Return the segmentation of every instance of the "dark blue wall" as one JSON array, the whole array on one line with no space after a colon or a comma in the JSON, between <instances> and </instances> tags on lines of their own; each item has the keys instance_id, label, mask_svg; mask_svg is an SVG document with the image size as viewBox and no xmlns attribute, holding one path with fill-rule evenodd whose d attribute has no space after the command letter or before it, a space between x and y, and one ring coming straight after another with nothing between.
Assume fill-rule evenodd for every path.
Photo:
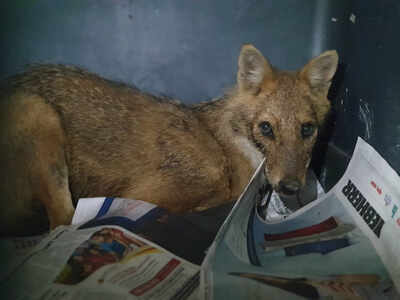
<instances>
[{"instance_id":1,"label":"dark blue wall","mask_svg":"<svg viewBox=\"0 0 400 300\"><path fill-rule=\"evenodd\" d=\"M309 1L306 6L303 1L252 1L244 0L162 1L95 0L88 1L72 0L36 0L30 1L21 0L17 1L2 1L0 7L2 35L1 54L1 77L14 73L28 63L37 62L65 63L81 66L110 78L132 83L145 90L179 98L186 102L196 102L223 94L221 90L234 84L237 60L240 47L243 43L254 43L276 65L285 68L298 68L310 58L315 43L313 34L316 15L315 1Z\"/></svg>"}]
</instances>

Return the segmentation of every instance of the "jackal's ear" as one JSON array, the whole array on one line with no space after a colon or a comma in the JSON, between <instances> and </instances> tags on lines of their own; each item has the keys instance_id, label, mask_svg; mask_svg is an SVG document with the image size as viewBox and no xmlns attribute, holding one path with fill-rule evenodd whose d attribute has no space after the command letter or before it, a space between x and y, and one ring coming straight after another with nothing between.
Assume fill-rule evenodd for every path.
<instances>
[{"instance_id":1,"label":"jackal's ear","mask_svg":"<svg viewBox=\"0 0 400 300\"><path fill-rule=\"evenodd\" d=\"M265 77L272 74L272 68L268 61L264 57L259 50L250 44L242 45L241 51L238 62L238 69L237 78L238 86L241 91L248 91L258 93L260 89L262 83Z\"/></svg>"},{"instance_id":2,"label":"jackal's ear","mask_svg":"<svg viewBox=\"0 0 400 300\"><path fill-rule=\"evenodd\" d=\"M312 89L322 93L327 94L333 77L336 71L338 64L338 53L334 50L323 52L320 56L314 58L307 64L303 68L300 73L300 76L308 82Z\"/></svg>"}]
</instances>

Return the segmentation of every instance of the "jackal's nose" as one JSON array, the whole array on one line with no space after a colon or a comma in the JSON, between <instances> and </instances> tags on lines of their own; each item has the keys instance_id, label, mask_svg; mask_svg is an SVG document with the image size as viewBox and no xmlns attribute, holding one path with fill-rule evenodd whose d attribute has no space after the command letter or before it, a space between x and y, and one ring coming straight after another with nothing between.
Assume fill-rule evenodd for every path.
<instances>
[{"instance_id":1,"label":"jackal's nose","mask_svg":"<svg viewBox=\"0 0 400 300\"><path fill-rule=\"evenodd\" d=\"M284 194L287 195L292 195L296 193L301 187L301 183L296 180L281 180L279 183L279 191Z\"/></svg>"}]
</instances>

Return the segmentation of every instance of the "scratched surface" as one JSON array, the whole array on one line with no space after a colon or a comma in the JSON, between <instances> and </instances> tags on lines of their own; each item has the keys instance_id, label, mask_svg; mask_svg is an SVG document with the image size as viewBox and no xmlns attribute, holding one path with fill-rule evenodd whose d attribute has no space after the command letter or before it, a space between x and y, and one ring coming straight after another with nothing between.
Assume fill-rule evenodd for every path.
<instances>
[{"instance_id":1,"label":"scratched surface","mask_svg":"<svg viewBox=\"0 0 400 300\"><path fill-rule=\"evenodd\" d=\"M352 1L348 17L355 16L354 22L347 22L345 39L347 39L345 48L342 54L343 79L334 101L334 108L336 112L336 123L330 140L335 146L348 155L351 155L356 141L356 136L360 136L374 147L389 163L396 171L400 172L400 60L398 56L400 52L400 43L397 37L400 24L400 1ZM328 162L328 167L333 164Z\"/></svg>"}]
</instances>

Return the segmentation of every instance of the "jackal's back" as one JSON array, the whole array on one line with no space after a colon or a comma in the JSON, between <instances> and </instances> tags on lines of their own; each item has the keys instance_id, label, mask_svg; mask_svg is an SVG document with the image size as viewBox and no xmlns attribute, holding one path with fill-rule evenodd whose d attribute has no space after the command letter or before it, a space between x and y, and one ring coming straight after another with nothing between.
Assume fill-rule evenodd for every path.
<instances>
[{"instance_id":1,"label":"jackal's back","mask_svg":"<svg viewBox=\"0 0 400 300\"><path fill-rule=\"evenodd\" d=\"M142 92L136 88L104 79L98 76L75 67L56 65L44 65L31 68L29 71L9 79L9 85L15 91L41 96L59 114L66 137L66 153L69 172L70 188L74 199L87 196L102 195L122 196L125 190L145 189L151 177L155 186L181 186L186 185L204 187L204 175L203 168L213 169L214 164L223 168L226 163L222 150L209 133L195 116L191 109L174 101L156 97ZM139 192L137 196L147 201L145 192ZM210 151L216 155L212 157L209 156Z\"/></svg>"}]
</instances>

